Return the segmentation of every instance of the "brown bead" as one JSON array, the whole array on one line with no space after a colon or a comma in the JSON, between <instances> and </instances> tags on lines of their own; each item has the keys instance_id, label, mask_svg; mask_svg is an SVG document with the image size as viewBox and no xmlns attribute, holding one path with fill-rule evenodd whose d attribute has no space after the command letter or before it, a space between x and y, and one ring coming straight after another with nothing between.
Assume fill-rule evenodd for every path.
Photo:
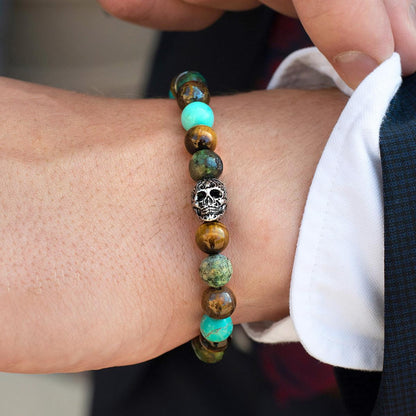
<instances>
[{"instance_id":1,"label":"brown bead","mask_svg":"<svg viewBox=\"0 0 416 416\"><path fill-rule=\"evenodd\" d=\"M231 290L227 287L223 287L218 289L210 287L203 292L201 304L202 308L206 315L212 318L217 319L224 319L230 316L234 312L236 305L236 300L235 296Z\"/></svg>"},{"instance_id":2,"label":"brown bead","mask_svg":"<svg viewBox=\"0 0 416 416\"><path fill-rule=\"evenodd\" d=\"M209 104L210 99L210 95L209 91L207 87L204 83L196 81L189 81L184 84L179 90L177 94L177 103L181 110L182 110L189 104L196 101L206 103L204 104Z\"/></svg>"},{"instance_id":3,"label":"brown bead","mask_svg":"<svg viewBox=\"0 0 416 416\"><path fill-rule=\"evenodd\" d=\"M229 234L227 229L225 225L219 222L213 221L215 222L206 222L200 225L197 230L196 235L196 242L199 248L204 252L210 254L216 254L220 252L226 248L228 244L229 240Z\"/></svg>"},{"instance_id":4,"label":"brown bead","mask_svg":"<svg viewBox=\"0 0 416 416\"><path fill-rule=\"evenodd\" d=\"M217 136L215 132L211 127L203 125L197 125L188 130L185 137L185 146L187 150L190 154L194 154L197 151L204 149L215 150L217 142Z\"/></svg>"}]
</instances>

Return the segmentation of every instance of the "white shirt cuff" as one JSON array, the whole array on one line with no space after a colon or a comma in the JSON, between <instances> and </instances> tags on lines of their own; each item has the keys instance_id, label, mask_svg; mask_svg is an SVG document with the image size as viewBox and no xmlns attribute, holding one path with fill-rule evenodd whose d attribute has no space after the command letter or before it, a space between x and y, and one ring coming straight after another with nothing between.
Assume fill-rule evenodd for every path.
<instances>
[{"instance_id":1,"label":"white shirt cuff","mask_svg":"<svg viewBox=\"0 0 416 416\"><path fill-rule=\"evenodd\" d=\"M396 54L382 64L365 79L354 92L346 86L323 55L315 48L308 48L293 53L283 62L275 73L268 88L294 88L311 89L335 87L351 96L331 134L315 173L306 203L299 236L292 275L290 297L290 317L275 323L268 322L244 324L244 328L250 337L259 342L283 342L300 340L306 350L317 359L332 365L348 368L366 370L381 370L383 361L384 327L383 313L384 305L384 253L381 166L379 150L379 131L383 117L391 100L401 83L400 57Z\"/></svg>"}]
</instances>

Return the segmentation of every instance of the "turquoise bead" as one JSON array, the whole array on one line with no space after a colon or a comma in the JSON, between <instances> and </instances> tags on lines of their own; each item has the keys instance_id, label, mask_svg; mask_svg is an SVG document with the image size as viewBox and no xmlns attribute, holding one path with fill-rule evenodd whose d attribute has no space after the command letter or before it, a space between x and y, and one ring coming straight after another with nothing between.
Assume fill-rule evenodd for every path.
<instances>
[{"instance_id":1,"label":"turquoise bead","mask_svg":"<svg viewBox=\"0 0 416 416\"><path fill-rule=\"evenodd\" d=\"M218 288L223 286L228 283L231 277L232 273L232 266L230 260L225 256L221 254L218 254L209 256L202 260L199 270L200 276L210 287Z\"/></svg>"},{"instance_id":2,"label":"turquoise bead","mask_svg":"<svg viewBox=\"0 0 416 416\"><path fill-rule=\"evenodd\" d=\"M168 95L169 99L175 99L175 97L172 92L173 91L169 90L169 94Z\"/></svg>"},{"instance_id":3,"label":"turquoise bead","mask_svg":"<svg viewBox=\"0 0 416 416\"><path fill-rule=\"evenodd\" d=\"M201 332L204 338L212 342L220 342L226 340L231 334L233 330L233 326L231 317L223 319L214 319L204 314L201 321L200 328Z\"/></svg>"},{"instance_id":4,"label":"turquoise bead","mask_svg":"<svg viewBox=\"0 0 416 416\"><path fill-rule=\"evenodd\" d=\"M212 109L206 104L202 102L194 102L189 104L183 109L181 119L183 127L187 131L191 128L198 125L204 125L212 127L214 122L214 115Z\"/></svg>"}]
</instances>

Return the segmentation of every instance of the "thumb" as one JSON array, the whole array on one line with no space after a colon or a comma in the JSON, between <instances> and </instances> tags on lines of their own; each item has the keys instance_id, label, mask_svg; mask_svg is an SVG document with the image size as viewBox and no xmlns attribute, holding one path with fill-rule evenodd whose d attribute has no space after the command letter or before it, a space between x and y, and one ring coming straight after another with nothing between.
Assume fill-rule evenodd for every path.
<instances>
[{"instance_id":1,"label":"thumb","mask_svg":"<svg viewBox=\"0 0 416 416\"><path fill-rule=\"evenodd\" d=\"M395 43L395 49L401 56L402 69L403 75L410 75L416 71L416 0L384 0L385 6L389 16Z\"/></svg>"},{"instance_id":2,"label":"thumb","mask_svg":"<svg viewBox=\"0 0 416 416\"><path fill-rule=\"evenodd\" d=\"M328 59L345 82L352 88L356 88L361 81L384 60L390 57L394 50L394 40L388 15L383 0L293 0L297 13L305 29L314 43Z\"/></svg>"}]
</instances>

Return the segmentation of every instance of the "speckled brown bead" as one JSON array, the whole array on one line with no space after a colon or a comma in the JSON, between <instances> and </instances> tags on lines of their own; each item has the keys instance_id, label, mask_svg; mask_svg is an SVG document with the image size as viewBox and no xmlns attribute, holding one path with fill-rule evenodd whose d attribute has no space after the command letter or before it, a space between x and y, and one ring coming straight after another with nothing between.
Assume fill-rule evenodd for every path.
<instances>
[{"instance_id":1,"label":"speckled brown bead","mask_svg":"<svg viewBox=\"0 0 416 416\"><path fill-rule=\"evenodd\" d=\"M191 155L198 151L204 149L208 149L214 151L216 147L217 143L217 136L215 132L211 127L204 125L197 125L188 130L185 136L185 146L187 150Z\"/></svg>"},{"instance_id":2,"label":"speckled brown bead","mask_svg":"<svg viewBox=\"0 0 416 416\"><path fill-rule=\"evenodd\" d=\"M204 104L209 104L210 99L210 95L209 91L207 87L204 83L196 81L189 81L184 84L179 90L177 94L177 103L181 110L182 110L189 104L196 101L206 103Z\"/></svg>"},{"instance_id":3,"label":"speckled brown bead","mask_svg":"<svg viewBox=\"0 0 416 416\"><path fill-rule=\"evenodd\" d=\"M218 289L210 287L206 289L203 293L201 303L202 308L206 315L212 318L217 319L224 319L230 316L234 312L236 305L236 300L235 296L231 290L227 287L218 288Z\"/></svg>"},{"instance_id":4,"label":"speckled brown bead","mask_svg":"<svg viewBox=\"0 0 416 416\"><path fill-rule=\"evenodd\" d=\"M215 254L220 252L226 248L228 244L229 240L229 234L227 229L225 225L219 222L213 221L215 222L206 222L200 225L197 230L196 235L196 242L199 248L204 252L210 254Z\"/></svg>"}]
</instances>

